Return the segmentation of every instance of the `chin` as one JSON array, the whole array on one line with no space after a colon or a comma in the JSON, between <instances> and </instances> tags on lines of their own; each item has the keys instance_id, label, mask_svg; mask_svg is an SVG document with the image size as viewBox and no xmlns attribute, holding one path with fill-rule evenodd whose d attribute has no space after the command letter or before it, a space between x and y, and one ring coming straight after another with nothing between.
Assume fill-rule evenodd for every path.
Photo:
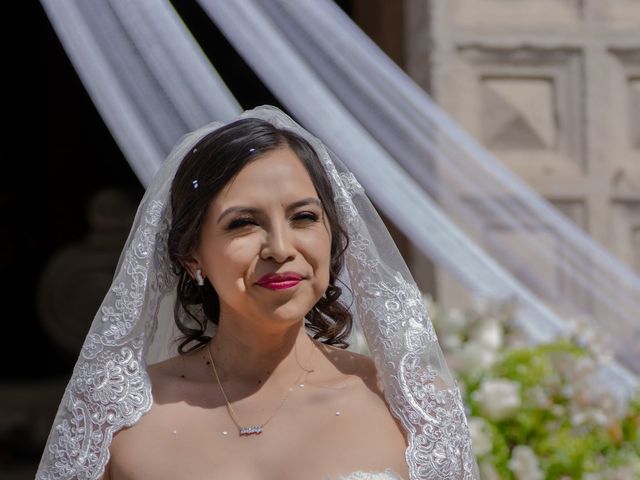
<instances>
[{"instance_id":1,"label":"chin","mask_svg":"<svg viewBox=\"0 0 640 480\"><path fill-rule=\"evenodd\" d=\"M281 305L269 313L268 317L279 323L293 324L304 320L306 315L313 307L313 305L304 307L289 305Z\"/></svg>"},{"instance_id":2,"label":"chin","mask_svg":"<svg viewBox=\"0 0 640 480\"><path fill-rule=\"evenodd\" d=\"M297 309L289 311L281 311L277 310L273 312L270 316L272 319L280 323L293 324L304 320L305 316L308 312L308 310L304 311Z\"/></svg>"}]
</instances>

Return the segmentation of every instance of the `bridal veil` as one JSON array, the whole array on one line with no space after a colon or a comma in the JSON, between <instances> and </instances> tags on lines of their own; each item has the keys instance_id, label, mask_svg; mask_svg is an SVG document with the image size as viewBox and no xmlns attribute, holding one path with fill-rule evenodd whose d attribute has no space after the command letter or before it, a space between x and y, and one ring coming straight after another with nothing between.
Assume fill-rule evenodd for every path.
<instances>
[{"instance_id":1,"label":"bridal veil","mask_svg":"<svg viewBox=\"0 0 640 480\"><path fill-rule=\"evenodd\" d=\"M347 229L350 241L340 279L351 290L353 320L361 328L382 384L390 412L401 421L408 440L406 459L411 479L475 479L477 474L465 412L455 380L449 371L420 292L386 227L355 177L331 151L282 111L272 106L262 106L243 112L238 118L258 118L295 133L306 139L317 153L333 187L339 217ZM223 125L217 121L185 135L170 153L144 195L118 263L111 286L93 320L55 418L37 473L37 480L99 479L109 459L109 448L113 435L122 428L135 424L153 405L151 386L146 366L169 357L175 330L170 303L174 300L177 278L172 271L167 254L167 238L171 221L169 198L172 180L183 157L202 137Z\"/></svg>"}]
</instances>

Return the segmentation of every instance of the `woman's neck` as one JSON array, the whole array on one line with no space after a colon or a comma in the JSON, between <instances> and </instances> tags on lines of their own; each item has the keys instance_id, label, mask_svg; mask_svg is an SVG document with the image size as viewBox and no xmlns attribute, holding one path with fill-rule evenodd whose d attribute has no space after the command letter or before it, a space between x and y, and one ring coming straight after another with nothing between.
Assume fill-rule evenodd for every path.
<instances>
[{"instance_id":1,"label":"woman's neck","mask_svg":"<svg viewBox=\"0 0 640 480\"><path fill-rule=\"evenodd\" d=\"M268 332L238 328L237 322L231 329L228 322L221 321L214 337L206 348L210 349L219 378L222 383L240 383L250 386L259 387L268 383L278 386L284 382L288 384L306 369L311 369L309 358L316 347L313 341L307 334L302 321L284 331Z\"/></svg>"}]
</instances>

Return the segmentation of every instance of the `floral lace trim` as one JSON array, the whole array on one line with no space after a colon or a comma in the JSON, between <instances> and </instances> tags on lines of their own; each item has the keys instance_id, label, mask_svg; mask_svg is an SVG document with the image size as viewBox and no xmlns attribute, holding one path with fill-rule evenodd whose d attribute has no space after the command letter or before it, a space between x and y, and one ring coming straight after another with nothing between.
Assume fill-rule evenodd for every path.
<instances>
[{"instance_id":1,"label":"floral lace trim","mask_svg":"<svg viewBox=\"0 0 640 480\"><path fill-rule=\"evenodd\" d=\"M154 201L148 207L145 217L135 232L119 272L94 321L99 323L99 328L92 327L95 332L87 336L71 379L63 398L41 462L37 480L94 479L101 475L108 461L110 444L114 433L123 427L135 424L152 406L151 388L142 360L145 336L150 330L137 320L143 316L142 309L157 310L157 303L144 304L149 295L148 288L166 288L170 283L166 277L149 279L164 261L157 256L164 254L162 249L156 250L156 241L162 242L168 226L158 227L161 220L164 206L162 202ZM155 314L149 313L148 318L155 318Z\"/></svg>"},{"instance_id":2,"label":"floral lace trim","mask_svg":"<svg viewBox=\"0 0 640 480\"><path fill-rule=\"evenodd\" d=\"M336 203L350 231L351 244L347 256L347 265L352 281L358 286L357 308L380 378L384 379L385 396L392 412L403 424L408 434L409 444L406 454L411 479L451 480L456 479L472 480L476 478L475 461L472 450L470 435L459 390L451 384L435 332L419 290L415 283L407 281L399 272L388 272L376 259L375 246L353 202L355 197L364 194L364 190L351 173L337 173L334 166L333 177L337 184ZM443 364L433 366L442 359Z\"/></svg>"},{"instance_id":3,"label":"floral lace trim","mask_svg":"<svg viewBox=\"0 0 640 480\"><path fill-rule=\"evenodd\" d=\"M376 324L370 328L380 329L379 341L370 347L376 358L386 358L386 364L377 365L381 377L386 380L385 395L392 410L402 422L408 433L409 445L406 453L412 479L473 479L475 463L471 448L471 441L460 393L457 388L445 388L446 383L441 377L443 372L433 367L429 351L439 349L435 332L426 312L421 296L416 286L404 280L399 273L393 277L394 283L386 281L371 281L363 296L358 301L365 318L376 318Z\"/></svg>"}]
</instances>

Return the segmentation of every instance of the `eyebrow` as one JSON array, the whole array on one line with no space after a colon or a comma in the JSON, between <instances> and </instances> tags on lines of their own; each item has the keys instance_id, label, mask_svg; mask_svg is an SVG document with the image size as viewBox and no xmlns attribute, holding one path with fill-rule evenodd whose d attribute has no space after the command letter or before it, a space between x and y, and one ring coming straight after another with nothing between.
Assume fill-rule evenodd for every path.
<instances>
[{"instance_id":1,"label":"eyebrow","mask_svg":"<svg viewBox=\"0 0 640 480\"><path fill-rule=\"evenodd\" d=\"M216 223L219 224L226 215L236 212L252 213L255 214L260 210L254 207L234 206L223 211L219 217ZM305 205L314 204L322 208L322 202L317 198L313 197L309 197L297 201L290 204L286 208L286 212Z\"/></svg>"}]
</instances>

